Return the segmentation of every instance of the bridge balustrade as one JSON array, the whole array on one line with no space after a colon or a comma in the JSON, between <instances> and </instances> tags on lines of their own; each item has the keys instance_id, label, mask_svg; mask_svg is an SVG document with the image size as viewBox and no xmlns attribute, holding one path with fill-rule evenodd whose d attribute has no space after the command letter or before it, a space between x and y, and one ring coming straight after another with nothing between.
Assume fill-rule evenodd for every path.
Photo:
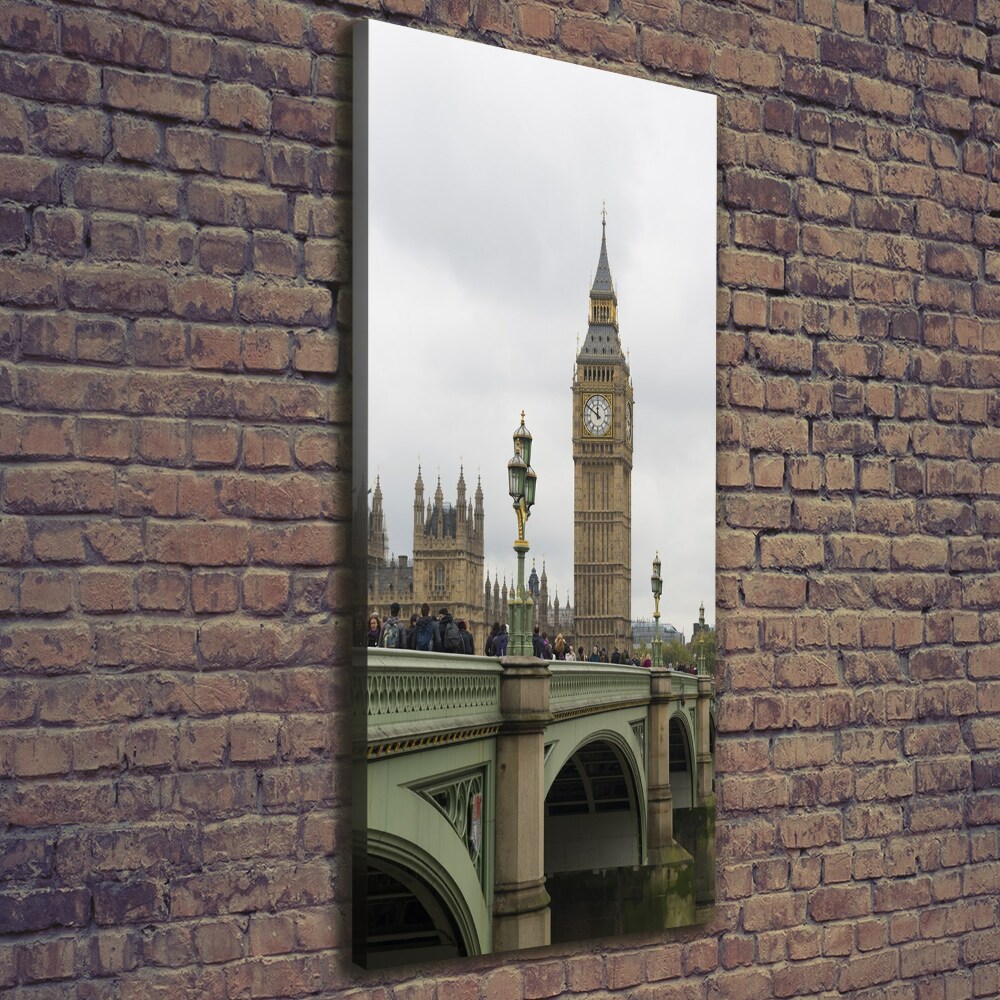
<instances>
[{"instance_id":1,"label":"bridge balustrade","mask_svg":"<svg viewBox=\"0 0 1000 1000\"><path fill-rule=\"evenodd\" d=\"M470 738L480 738L497 729L501 721L500 690L503 669L495 658L463 656L389 649L368 650L367 706L369 757L430 745L445 733L467 732Z\"/></svg>"},{"instance_id":2,"label":"bridge balustrade","mask_svg":"<svg viewBox=\"0 0 1000 1000\"><path fill-rule=\"evenodd\" d=\"M550 708L555 718L562 718L580 711L599 706L603 710L648 702L650 694L650 672L646 669L629 665L616 665L555 661L548 661L548 665L552 673L550 689Z\"/></svg>"}]
</instances>

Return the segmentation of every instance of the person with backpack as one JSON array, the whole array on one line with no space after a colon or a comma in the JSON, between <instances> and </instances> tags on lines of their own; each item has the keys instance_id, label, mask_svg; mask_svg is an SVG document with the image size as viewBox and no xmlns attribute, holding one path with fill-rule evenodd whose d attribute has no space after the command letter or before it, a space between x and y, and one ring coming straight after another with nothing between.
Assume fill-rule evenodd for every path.
<instances>
[{"instance_id":1,"label":"person with backpack","mask_svg":"<svg viewBox=\"0 0 1000 1000\"><path fill-rule=\"evenodd\" d=\"M474 640L472 633L468 630L466 621L463 619L457 622L457 626L463 640L464 646L463 652L467 655L475 655Z\"/></svg>"},{"instance_id":2,"label":"person with backpack","mask_svg":"<svg viewBox=\"0 0 1000 1000\"><path fill-rule=\"evenodd\" d=\"M442 641L438 621L430 615L429 605L425 602L421 607L421 616L413 625L414 643L413 648L418 651L425 651L440 652L442 648Z\"/></svg>"},{"instance_id":3,"label":"person with backpack","mask_svg":"<svg viewBox=\"0 0 1000 1000\"><path fill-rule=\"evenodd\" d=\"M379 647L403 649L406 645L406 631L403 623L399 620L400 606L398 602L393 602L390 607L390 614L383 623L378 643Z\"/></svg>"},{"instance_id":4,"label":"person with backpack","mask_svg":"<svg viewBox=\"0 0 1000 1000\"><path fill-rule=\"evenodd\" d=\"M499 630L494 640L494 651L492 655L499 657L506 657L509 638L508 627L506 624L499 626Z\"/></svg>"},{"instance_id":5,"label":"person with backpack","mask_svg":"<svg viewBox=\"0 0 1000 1000\"><path fill-rule=\"evenodd\" d=\"M484 655L489 656L496 656L495 649L496 638L500 631L500 626L498 622L494 622L485 644Z\"/></svg>"},{"instance_id":6,"label":"person with backpack","mask_svg":"<svg viewBox=\"0 0 1000 1000\"><path fill-rule=\"evenodd\" d=\"M457 624L446 607L441 607L438 616L438 626L440 633L442 651L451 654L465 654L465 644Z\"/></svg>"}]
</instances>

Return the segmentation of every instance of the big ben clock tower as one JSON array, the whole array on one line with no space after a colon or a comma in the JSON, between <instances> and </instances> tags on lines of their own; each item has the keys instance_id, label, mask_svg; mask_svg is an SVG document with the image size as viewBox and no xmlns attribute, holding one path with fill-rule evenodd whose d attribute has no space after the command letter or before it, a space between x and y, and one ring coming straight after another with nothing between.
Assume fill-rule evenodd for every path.
<instances>
[{"instance_id":1,"label":"big ben clock tower","mask_svg":"<svg viewBox=\"0 0 1000 1000\"><path fill-rule=\"evenodd\" d=\"M628 366L619 337L616 296L608 262L606 242L606 213L602 212L602 240L596 274L590 291L587 335L577 357L572 385L574 485L574 591L576 599L575 638L589 656L592 646L631 648L631 476L633 449L633 389Z\"/></svg>"}]
</instances>

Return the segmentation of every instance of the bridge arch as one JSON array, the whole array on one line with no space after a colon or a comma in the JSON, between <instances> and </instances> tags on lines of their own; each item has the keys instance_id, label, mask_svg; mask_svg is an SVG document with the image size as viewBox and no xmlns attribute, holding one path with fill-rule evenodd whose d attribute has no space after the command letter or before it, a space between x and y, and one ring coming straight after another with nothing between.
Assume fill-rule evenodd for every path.
<instances>
[{"instance_id":1,"label":"bridge arch","mask_svg":"<svg viewBox=\"0 0 1000 1000\"><path fill-rule=\"evenodd\" d=\"M690 721L684 711L678 711L671 715L668 728L669 750L669 768L673 810L691 808L695 805L695 778L696 744Z\"/></svg>"},{"instance_id":2,"label":"bridge arch","mask_svg":"<svg viewBox=\"0 0 1000 1000\"><path fill-rule=\"evenodd\" d=\"M625 722L614 728L601 728L582 735L578 732L567 733L549 747L545 768L545 823L544 868L549 873L595 868L611 868L640 864L644 861L646 838L646 785L643 749L631 725Z\"/></svg>"},{"instance_id":3,"label":"bridge arch","mask_svg":"<svg viewBox=\"0 0 1000 1000\"><path fill-rule=\"evenodd\" d=\"M471 896L462 871L456 877L428 850L396 834L369 829L367 845L369 880L368 948L370 968L375 968L381 945L391 956L391 963L482 954L489 947L489 940L483 941L480 923L470 904L482 890ZM408 907L406 914L389 911ZM386 904L387 897L393 898L391 907Z\"/></svg>"}]
</instances>

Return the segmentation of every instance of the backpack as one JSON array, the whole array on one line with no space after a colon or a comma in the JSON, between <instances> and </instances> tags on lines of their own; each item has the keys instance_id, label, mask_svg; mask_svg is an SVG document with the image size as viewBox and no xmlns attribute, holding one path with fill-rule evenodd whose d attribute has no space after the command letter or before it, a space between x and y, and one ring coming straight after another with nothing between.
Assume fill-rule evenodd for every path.
<instances>
[{"instance_id":1,"label":"backpack","mask_svg":"<svg viewBox=\"0 0 1000 1000\"><path fill-rule=\"evenodd\" d=\"M402 639L402 631L398 619L388 618L384 624L382 632L379 641L379 646L386 648L401 648L405 645Z\"/></svg>"},{"instance_id":2,"label":"backpack","mask_svg":"<svg viewBox=\"0 0 1000 1000\"><path fill-rule=\"evenodd\" d=\"M450 620L445 625L442 639L444 651L448 653L465 653L465 644L460 631L454 621Z\"/></svg>"},{"instance_id":3,"label":"backpack","mask_svg":"<svg viewBox=\"0 0 1000 1000\"><path fill-rule=\"evenodd\" d=\"M415 650L428 651L432 650L433 640L433 619L429 618L425 618L418 622L415 627L416 631L415 644Z\"/></svg>"},{"instance_id":4,"label":"backpack","mask_svg":"<svg viewBox=\"0 0 1000 1000\"><path fill-rule=\"evenodd\" d=\"M494 651L495 643L495 635L491 635L487 637L484 654L486 656L491 656L495 655Z\"/></svg>"}]
</instances>

